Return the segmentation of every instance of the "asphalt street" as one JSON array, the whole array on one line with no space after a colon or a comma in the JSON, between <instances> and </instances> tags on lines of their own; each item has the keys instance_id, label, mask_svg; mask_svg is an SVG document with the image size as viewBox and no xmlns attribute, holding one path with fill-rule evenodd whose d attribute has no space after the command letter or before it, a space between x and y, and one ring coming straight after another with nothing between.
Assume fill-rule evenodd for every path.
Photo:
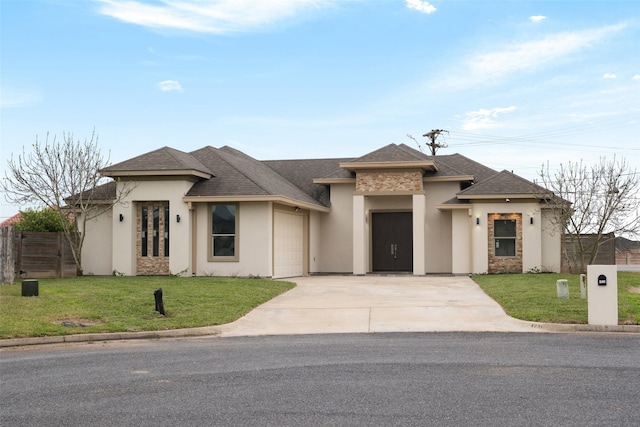
<instances>
[{"instance_id":1,"label":"asphalt street","mask_svg":"<svg viewBox=\"0 0 640 427\"><path fill-rule=\"evenodd\" d=\"M492 333L395 333L277 336L220 338L216 337L65 344L0 350L0 425L43 426L102 426L215 425L308 426L331 425L536 426L637 426L640 415L640 363L640 339L637 334L581 333L566 334Z\"/></svg>"}]
</instances>

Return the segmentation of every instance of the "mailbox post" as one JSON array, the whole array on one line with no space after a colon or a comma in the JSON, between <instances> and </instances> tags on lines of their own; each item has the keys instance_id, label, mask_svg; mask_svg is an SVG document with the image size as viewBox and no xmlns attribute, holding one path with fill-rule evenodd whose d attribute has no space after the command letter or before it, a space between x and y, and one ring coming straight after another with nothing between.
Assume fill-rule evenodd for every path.
<instances>
[{"instance_id":1,"label":"mailbox post","mask_svg":"<svg viewBox=\"0 0 640 427\"><path fill-rule=\"evenodd\" d=\"M594 325L618 325L618 320L617 278L617 269L616 265L587 265L588 309L588 323Z\"/></svg>"}]
</instances>

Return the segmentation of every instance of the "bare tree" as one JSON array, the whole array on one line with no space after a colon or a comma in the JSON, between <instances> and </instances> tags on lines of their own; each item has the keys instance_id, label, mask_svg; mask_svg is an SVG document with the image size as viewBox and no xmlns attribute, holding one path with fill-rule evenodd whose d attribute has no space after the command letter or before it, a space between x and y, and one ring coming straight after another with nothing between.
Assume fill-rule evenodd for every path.
<instances>
[{"instance_id":1,"label":"bare tree","mask_svg":"<svg viewBox=\"0 0 640 427\"><path fill-rule=\"evenodd\" d=\"M24 147L21 153L15 159L13 153L8 163L8 169L0 185L7 201L19 205L31 205L53 208L61 218L65 235L70 244L77 269L78 275L82 275L82 250L87 222L109 210L125 196L129 190L124 190L117 194L114 190L105 197L104 187L109 185L101 175L100 170L107 166L110 159L103 157L98 147L98 138L94 130L90 139L82 141L74 139L73 133L65 132L60 143L55 136L50 142L48 132L44 144L40 143L37 137L31 151L27 153Z\"/></svg>"},{"instance_id":2,"label":"bare tree","mask_svg":"<svg viewBox=\"0 0 640 427\"><path fill-rule=\"evenodd\" d=\"M572 270L577 267L581 273L586 271L585 265L593 263L602 244L618 235L636 236L640 231L640 174L636 169L632 169L626 160L614 158L608 162L603 156L598 163L589 167L581 161L563 165L554 173L550 172L549 164L544 165L539 175L543 186L552 191L556 197L547 200L553 212L552 222L563 230L569 244L564 245L564 254Z\"/></svg>"}]
</instances>

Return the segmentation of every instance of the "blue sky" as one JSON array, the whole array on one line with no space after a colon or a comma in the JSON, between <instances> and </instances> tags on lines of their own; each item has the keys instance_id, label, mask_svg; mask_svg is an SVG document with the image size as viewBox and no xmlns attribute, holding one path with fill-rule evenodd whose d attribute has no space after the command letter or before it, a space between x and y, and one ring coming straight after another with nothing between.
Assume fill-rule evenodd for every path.
<instances>
[{"instance_id":1,"label":"blue sky","mask_svg":"<svg viewBox=\"0 0 640 427\"><path fill-rule=\"evenodd\" d=\"M593 164L600 156L623 156L634 166L640 166L640 1L566 1L272 0L0 0L1 175L9 157L46 135L70 131L78 138L89 137L95 128L101 149L115 163L167 145L187 152L205 146L231 146L259 159L357 157L390 143L416 144L407 134L424 143L423 134L433 129L449 130L442 141L450 145L438 154L460 153L498 170L507 169L533 180L544 162L556 165L582 159ZM1 201L0 218L11 216L18 208Z\"/></svg>"}]
</instances>

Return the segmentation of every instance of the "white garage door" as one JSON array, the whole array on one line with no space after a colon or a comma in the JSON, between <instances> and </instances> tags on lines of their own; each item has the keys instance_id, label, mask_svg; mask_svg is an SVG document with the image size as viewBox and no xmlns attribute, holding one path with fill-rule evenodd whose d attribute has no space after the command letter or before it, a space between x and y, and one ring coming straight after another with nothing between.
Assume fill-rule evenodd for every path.
<instances>
[{"instance_id":1,"label":"white garage door","mask_svg":"<svg viewBox=\"0 0 640 427\"><path fill-rule=\"evenodd\" d=\"M303 275L303 256L304 252L303 243L303 216L281 212L275 212L274 219L274 269L273 278L294 277Z\"/></svg>"}]
</instances>

